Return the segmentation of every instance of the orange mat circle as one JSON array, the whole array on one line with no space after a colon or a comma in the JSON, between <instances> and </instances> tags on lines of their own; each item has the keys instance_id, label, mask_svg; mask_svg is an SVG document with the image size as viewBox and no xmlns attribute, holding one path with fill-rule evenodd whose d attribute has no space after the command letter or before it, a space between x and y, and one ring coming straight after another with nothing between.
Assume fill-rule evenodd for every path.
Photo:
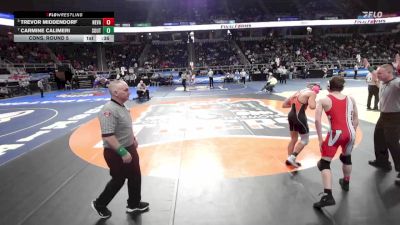
<instances>
[{"instance_id":1,"label":"orange mat circle","mask_svg":"<svg viewBox=\"0 0 400 225\"><path fill-rule=\"evenodd\" d=\"M213 130L203 130L189 126L207 123L213 116L209 118L201 118L195 123L189 123L183 119L177 123L184 123L185 129L194 132L202 132L207 135L196 138L185 138L185 131L181 131L177 128L182 135L171 141L157 142L155 137L153 142L143 144L139 138L139 150L141 169L143 175L172 178L185 177L209 178L214 177L232 178L271 175L291 171L295 169L284 164L287 157L287 145L289 141L289 129L282 129L278 135L236 135L212 133L206 133L220 128L221 124L214 120ZM100 130L98 119L96 118L78 128L71 136L69 142L72 151L78 156L89 163L102 167L107 168L103 155ZM201 99L186 101L163 102L156 105L170 105L174 111L183 108L193 110L207 110L227 107L231 104L247 104L256 103L269 108L274 113L278 113L286 116L289 110L280 108L282 101L272 100L240 98L232 98L230 99ZM297 158L302 164L301 169L314 167L320 158L320 154L317 138L313 134L309 143ZM135 128L135 123L150 113L163 113L159 111L154 111L154 106L143 104L134 106L131 110ZM361 141L362 133L358 128L356 138L356 145ZM314 110L307 110L308 119L313 119ZM163 128L158 127L158 135L162 135ZM311 131L314 127L313 123L309 123ZM328 121L324 116L325 125ZM157 126L154 122L151 126Z\"/></svg>"}]
</instances>

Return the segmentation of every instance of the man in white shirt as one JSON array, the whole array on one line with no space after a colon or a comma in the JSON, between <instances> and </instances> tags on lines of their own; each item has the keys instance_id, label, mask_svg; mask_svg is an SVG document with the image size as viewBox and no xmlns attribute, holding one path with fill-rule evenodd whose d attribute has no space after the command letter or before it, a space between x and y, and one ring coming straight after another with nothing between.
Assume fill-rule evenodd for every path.
<instances>
[{"instance_id":1,"label":"man in white shirt","mask_svg":"<svg viewBox=\"0 0 400 225\"><path fill-rule=\"evenodd\" d=\"M213 81L213 77L214 73L212 69L210 69L208 73L209 79L209 84L210 88L214 88Z\"/></svg>"},{"instance_id":2,"label":"man in white shirt","mask_svg":"<svg viewBox=\"0 0 400 225\"><path fill-rule=\"evenodd\" d=\"M146 84L142 81L144 80L140 80L139 84L137 86L137 92L138 98L141 98L143 96L147 97L148 100L150 100L149 91L147 88Z\"/></svg>"},{"instance_id":3,"label":"man in white shirt","mask_svg":"<svg viewBox=\"0 0 400 225\"><path fill-rule=\"evenodd\" d=\"M40 79L37 83L37 85L39 89L41 94L41 98L45 97L44 96L44 88L43 79Z\"/></svg>"}]
</instances>

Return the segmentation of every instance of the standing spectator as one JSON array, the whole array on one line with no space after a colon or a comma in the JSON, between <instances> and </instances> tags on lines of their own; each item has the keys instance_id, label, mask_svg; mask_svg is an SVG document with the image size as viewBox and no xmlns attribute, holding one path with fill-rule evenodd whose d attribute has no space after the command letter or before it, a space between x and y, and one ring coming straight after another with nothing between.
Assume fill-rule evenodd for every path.
<instances>
[{"instance_id":1,"label":"standing spectator","mask_svg":"<svg viewBox=\"0 0 400 225\"><path fill-rule=\"evenodd\" d=\"M366 77L366 81L368 85L368 92L367 109L370 110L372 109L370 108L372 96L374 96L374 106L373 110L378 110L379 94L379 81L376 74L376 70L372 67L370 67L370 70L372 70L368 73Z\"/></svg>"},{"instance_id":2,"label":"standing spectator","mask_svg":"<svg viewBox=\"0 0 400 225\"><path fill-rule=\"evenodd\" d=\"M246 78L246 73L244 69L242 69L240 73L241 79L241 80L245 86Z\"/></svg>"},{"instance_id":3,"label":"standing spectator","mask_svg":"<svg viewBox=\"0 0 400 225\"><path fill-rule=\"evenodd\" d=\"M214 86L213 77L214 73L212 69L211 68L208 72L209 80L209 84L210 88L214 88Z\"/></svg>"},{"instance_id":4,"label":"standing spectator","mask_svg":"<svg viewBox=\"0 0 400 225\"><path fill-rule=\"evenodd\" d=\"M354 69L354 79L357 79L358 70L358 66L359 65L355 64Z\"/></svg>"},{"instance_id":5,"label":"standing spectator","mask_svg":"<svg viewBox=\"0 0 400 225\"><path fill-rule=\"evenodd\" d=\"M104 148L104 158L110 170L111 179L107 184L105 188L98 198L92 202L92 208L99 214L101 218L109 218L112 214L107 206L122 187L127 179L128 181L128 196L126 212L130 213L135 212L143 212L149 208L149 203L145 202L141 202L141 174L139 162L139 156L137 151L138 143L134 135L132 128L132 120L129 109L126 108L124 104L129 98L129 87L123 80L115 80L108 86L111 96L111 100L104 105L98 115L100 124Z\"/></svg>"},{"instance_id":6,"label":"standing spectator","mask_svg":"<svg viewBox=\"0 0 400 225\"><path fill-rule=\"evenodd\" d=\"M40 91L41 97L42 99L44 96L44 88L43 79L40 79L37 83L37 85Z\"/></svg>"},{"instance_id":7,"label":"standing spectator","mask_svg":"<svg viewBox=\"0 0 400 225\"><path fill-rule=\"evenodd\" d=\"M331 79L328 87L329 95L319 100L315 112L315 125L317 132L321 154L321 158L317 165L321 173L324 190L324 194L318 202L314 203L314 208L320 208L336 204L332 194L332 175L330 167L331 161L340 145L342 151L339 158L343 164L342 168L343 174L343 178L339 179L339 183L344 191L349 191L350 176L352 168L351 154L355 139L356 130L359 122L356 104L354 99L342 94L341 91L343 90L345 81L343 77L336 76ZM325 112L329 120L331 127L324 141L322 137L322 126L321 119L323 110Z\"/></svg>"},{"instance_id":8,"label":"standing spectator","mask_svg":"<svg viewBox=\"0 0 400 225\"><path fill-rule=\"evenodd\" d=\"M392 65L388 64L384 64L377 69L377 78L381 81L380 94L379 92L380 98L379 107L381 112L374 131L374 147L376 159L368 162L370 165L387 171L391 170L392 167L389 161L389 155L388 150L389 150L395 166L395 170L399 173L395 182L398 185L400 185L400 111L400 79L394 75L394 69Z\"/></svg>"},{"instance_id":9,"label":"standing spectator","mask_svg":"<svg viewBox=\"0 0 400 225\"><path fill-rule=\"evenodd\" d=\"M187 80L187 76L186 71L182 73L181 74L182 85L184 89L185 92L187 89L187 85L186 84Z\"/></svg>"}]
</instances>

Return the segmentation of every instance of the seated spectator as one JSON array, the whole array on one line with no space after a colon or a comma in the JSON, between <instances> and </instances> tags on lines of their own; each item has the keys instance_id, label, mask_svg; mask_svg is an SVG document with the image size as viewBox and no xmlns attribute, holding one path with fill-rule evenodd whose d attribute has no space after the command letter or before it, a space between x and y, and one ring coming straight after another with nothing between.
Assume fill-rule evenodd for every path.
<instances>
[{"instance_id":1,"label":"seated spectator","mask_svg":"<svg viewBox=\"0 0 400 225\"><path fill-rule=\"evenodd\" d=\"M154 73L153 74L150 79L150 82L151 86L159 86L160 84L160 75L156 72Z\"/></svg>"},{"instance_id":2,"label":"seated spectator","mask_svg":"<svg viewBox=\"0 0 400 225\"><path fill-rule=\"evenodd\" d=\"M32 91L29 86L30 86L29 80L25 79L27 80L25 80L20 83L20 87L21 87L23 93L28 94L32 94Z\"/></svg>"},{"instance_id":3,"label":"seated spectator","mask_svg":"<svg viewBox=\"0 0 400 225\"><path fill-rule=\"evenodd\" d=\"M96 77L93 84L93 89L98 89L101 85L101 80L102 78L101 77L96 75Z\"/></svg>"},{"instance_id":4,"label":"seated spectator","mask_svg":"<svg viewBox=\"0 0 400 225\"><path fill-rule=\"evenodd\" d=\"M146 85L143 81L144 80L140 80L139 84L137 86L137 94L139 99L143 97L147 97L148 100L150 100L149 90L148 89Z\"/></svg>"},{"instance_id":5,"label":"seated spectator","mask_svg":"<svg viewBox=\"0 0 400 225\"><path fill-rule=\"evenodd\" d=\"M80 87L79 81L79 77L76 75L75 74L72 78L72 87L76 89L79 89Z\"/></svg>"},{"instance_id":6,"label":"seated spectator","mask_svg":"<svg viewBox=\"0 0 400 225\"><path fill-rule=\"evenodd\" d=\"M276 78L272 75L271 75L268 80L266 84L261 90L261 91L265 90L269 92L270 94L273 90L273 89L278 82Z\"/></svg>"},{"instance_id":7,"label":"seated spectator","mask_svg":"<svg viewBox=\"0 0 400 225\"><path fill-rule=\"evenodd\" d=\"M224 82L224 83L233 82L233 73L232 75L229 71L225 73Z\"/></svg>"},{"instance_id":8,"label":"seated spectator","mask_svg":"<svg viewBox=\"0 0 400 225\"><path fill-rule=\"evenodd\" d=\"M72 90L72 86L70 81L68 79L65 83L65 90Z\"/></svg>"},{"instance_id":9,"label":"seated spectator","mask_svg":"<svg viewBox=\"0 0 400 225\"><path fill-rule=\"evenodd\" d=\"M8 86L3 86L5 87L0 87L0 96L4 96L5 98L5 96L10 97L12 97L12 94L8 88Z\"/></svg>"},{"instance_id":10,"label":"seated spectator","mask_svg":"<svg viewBox=\"0 0 400 225\"><path fill-rule=\"evenodd\" d=\"M107 88L110 82L107 78L102 77L98 75L96 75L96 79L94 80L93 87L95 89L97 89L101 87Z\"/></svg>"},{"instance_id":11,"label":"seated spectator","mask_svg":"<svg viewBox=\"0 0 400 225\"><path fill-rule=\"evenodd\" d=\"M173 85L173 77L172 72L168 77L167 81L168 85Z\"/></svg>"}]
</instances>

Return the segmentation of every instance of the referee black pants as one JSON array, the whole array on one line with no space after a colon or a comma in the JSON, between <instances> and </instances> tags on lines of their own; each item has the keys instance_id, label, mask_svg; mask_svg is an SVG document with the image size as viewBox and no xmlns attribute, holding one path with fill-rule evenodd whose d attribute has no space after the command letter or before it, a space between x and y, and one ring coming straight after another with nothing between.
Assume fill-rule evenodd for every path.
<instances>
[{"instance_id":1,"label":"referee black pants","mask_svg":"<svg viewBox=\"0 0 400 225\"><path fill-rule=\"evenodd\" d=\"M128 164L123 163L122 159L114 150L106 148L104 150L104 157L106 162L110 169L111 180L107 184L104 190L96 200L96 204L99 206L107 206L119 191L124 184L126 179L128 180L128 195L129 197L127 201L128 206L133 207L137 206L141 199L141 174L139 162L139 157L136 149L135 149L133 145L126 148L132 156L132 161Z\"/></svg>"},{"instance_id":2,"label":"referee black pants","mask_svg":"<svg viewBox=\"0 0 400 225\"><path fill-rule=\"evenodd\" d=\"M388 150L389 150L393 160L396 171L400 172L400 142L399 144L400 136L400 112L393 113L381 113L374 130L374 146L376 159L379 164L389 164L389 155Z\"/></svg>"}]
</instances>

